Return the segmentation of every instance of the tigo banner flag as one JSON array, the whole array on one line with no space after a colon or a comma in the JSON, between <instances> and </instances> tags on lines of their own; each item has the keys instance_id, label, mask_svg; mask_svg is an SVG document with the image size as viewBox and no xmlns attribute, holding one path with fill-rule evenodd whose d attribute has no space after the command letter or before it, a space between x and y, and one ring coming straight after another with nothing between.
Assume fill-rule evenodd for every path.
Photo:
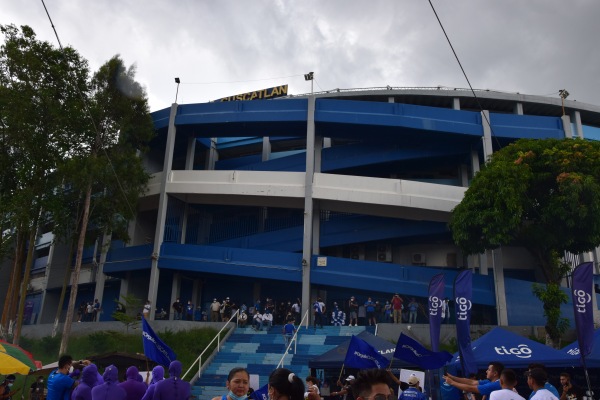
<instances>
[{"instance_id":1,"label":"tigo banner flag","mask_svg":"<svg viewBox=\"0 0 600 400\"><path fill-rule=\"evenodd\" d=\"M440 334L442 315L441 317L443 301L445 284L444 274L438 274L433 276L429 284L429 291L428 306L430 330L431 343L432 351L439 351Z\"/></svg>"},{"instance_id":2,"label":"tigo banner flag","mask_svg":"<svg viewBox=\"0 0 600 400\"><path fill-rule=\"evenodd\" d=\"M574 307L574 316L581 357L584 357L590 354L592 349L594 334L593 307L592 297L593 295L593 262L587 262L579 265L573 272L572 298Z\"/></svg>"},{"instance_id":3,"label":"tigo banner flag","mask_svg":"<svg viewBox=\"0 0 600 400\"><path fill-rule=\"evenodd\" d=\"M454 286L455 312L456 320L456 328L460 359L464 376L468 376L473 373L477 373L477 368L471 345L470 328L472 301L472 274L471 270L465 270L458 275L455 279Z\"/></svg>"}]
</instances>

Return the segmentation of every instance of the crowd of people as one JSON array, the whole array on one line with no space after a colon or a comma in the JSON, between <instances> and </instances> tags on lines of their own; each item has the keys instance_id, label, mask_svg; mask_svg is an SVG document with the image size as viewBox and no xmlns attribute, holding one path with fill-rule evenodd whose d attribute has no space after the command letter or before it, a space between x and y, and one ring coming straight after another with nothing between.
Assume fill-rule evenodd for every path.
<instances>
[{"instance_id":1,"label":"crowd of people","mask_svg":"<svg viewBox=\"0 0 600 400\"><path fill-rule=\"evenodd\" d=\"M75 361L68 355L62 355L58 362L58 368L49 374L46 387L44 389L43 376L31 385L30 399L37 400L164 400L187 400L191 398L191 386L189 382L181 380L182 364L178 361L171 362L168 369L168 379L165 375L165 369L161 366L156 366L152 371L151 379L148 373L145 382L137 367L132 366L127 369L124 381L119 381L119 370L113 365L106 367L101 375L96 365L87 360ZM1 384L0 386L0 399L10 399L16 392L5 392L10 397L4 397ZM14 382L14 375L9 375L6 380L10 382L7 387Z\"/></svg>"},{"instance_id":2,"label":"crowd of people","mask_svg":"<svg viewBox=\"0 0 600 400\"><path fill-rule=\"evenodd\" d=\"M491 362L486 371L486 379L479 380L474 377L465 378L457 377L447 373L444 377L446 383L462 391L465 395L465 400L526 400L517 390L518 377L515 371L511 369L505 369L503 364L499 362ZM571 375L567 372L562 372L560 376L561 392L548 381L548 375L544 364L530 363L525 374L528 387L531 391L527 400L582 400L586 394L585 389L574 384L571 380Z\"/></svg>"},{"instance_id":3,"label":"crowd of people","mask_svg":"<svg viewBox=\"0 0 600 400\"><path fill-rule=\"evenodd\" d=\"M311 305L314 326L332 325L343 326L374 325L378 323L424 323L427 319L427 305L418 301L413 297L406 299L396 292L389 300L377 299L366 297L363 302L352 296L346 301L335 300L327 306L321 298L316 298ZM183 302L178 297L171 306L172 315L174 320L226 322L239 310L240 316L238 322L243 326L249 325L259 329L274 325L283 325L292 317L297 325L300 321L302 304L299 298L294 300L276 301L268 296L263 302L259 299L253 302L237 301L226 296L221 300L215 298L205 307L197 306L190 300ZM444 323L448 323L450 318L449 300L446 298L443 302L442 314ZM164 307L156 310L155 319L169 319L169 315ZM146 317L150 314L152 308L148 300L140 314Z\"/></svg>"},{"instance_id":4,"label":"crowd of people","mask_svg":"<svg viewBox=\"0 0 600 400\"><path fill-rule=\"evenodd\" d=\"M92 301L85 301L81 302L79 306L77 311L78 317L78 322L92 322L97 321L98 315L101 311L101 306L97 298Z\"/></svg>"}]
</instances>

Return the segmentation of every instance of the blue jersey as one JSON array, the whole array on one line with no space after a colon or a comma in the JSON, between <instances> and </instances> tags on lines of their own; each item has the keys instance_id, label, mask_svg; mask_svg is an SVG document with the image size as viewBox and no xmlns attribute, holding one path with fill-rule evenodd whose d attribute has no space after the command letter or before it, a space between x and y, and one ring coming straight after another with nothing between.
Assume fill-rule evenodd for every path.
<instances>
[{"instance_id":1,"label":"blue jersey","mask_svg":"<svg viewBox=\"0 0 600 400\"><path fill-rule=\"evenodd\" d=\"M61 373L55 370L48 376L47 389L47 400L69 400L71 396L71 389L73 386L75 381L67 375Z\"/></svg>"},{"instance_id":2,"label":"blue jersey","mask_svg":"<svg viewBox=\"0 0 600 400\"><path fill-rule=\"evenodd\" d=\"M403 391L399 398L399 400L425 400L427 399L426 395L414 387L409 387L409 388Z\"/></svg>"}]
</instances>

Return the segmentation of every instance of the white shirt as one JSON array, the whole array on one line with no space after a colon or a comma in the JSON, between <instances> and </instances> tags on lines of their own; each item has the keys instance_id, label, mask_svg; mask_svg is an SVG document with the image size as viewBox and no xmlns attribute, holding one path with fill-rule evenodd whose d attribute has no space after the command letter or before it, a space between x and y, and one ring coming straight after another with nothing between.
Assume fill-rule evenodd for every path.
<instances>
[{"instance_id":1,"label":"white shirt","mask_svg":"<svg viewBox=\"0 0 600 400\"><path fill-rule=\"evenodd\" d=\"M266 313L261 317L263 317L263 321L271 321L272 323L273 319L273 315L270 313Z\"/></svg>"},{"instance_id":2,"label":"white shirt","mask_svg":"<svg viewBox=\"0 0 600 400\"><path fill-rule=\"evenodd\" d=\"M558 398L548 390L543 388L538 390L537 390L534 395L530 400L558 400Z\"/></svg>"},{"instance_id":3,"label":"white shirt","mask_svg":"<svg viewBox=\"0 0 600 400\"><path fill-rule=\"evenodd\" d=\"M502 390L497 390L492 392L489 396L489 400L526 400L516 392L510 389L500 389Z\"/></svg>"}]
</instances>

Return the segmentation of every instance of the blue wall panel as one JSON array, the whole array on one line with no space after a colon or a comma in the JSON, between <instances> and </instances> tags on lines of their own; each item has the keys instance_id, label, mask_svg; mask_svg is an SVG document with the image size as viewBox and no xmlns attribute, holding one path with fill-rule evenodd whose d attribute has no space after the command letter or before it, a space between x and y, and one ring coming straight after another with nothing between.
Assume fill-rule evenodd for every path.
<instances>
[{"instance_id":1,"label":"blue wall panel","mask_svg":"<svg viewBox=\"0 0 600 400\"><path fill-rule=\"evenodd\" d=\"M463 135L478 136L482 135L481 117L479 113L441 108L393 103L385 103L361 101L345 101L322 99L316 101L315 123L323 122L345 124L401 127L415 130L454 133Z\"/></svg>"},{"instance_id":2,"label":"blue wall panel","mask_svg":"<svg viewBox=\"0 0 600 400\"><path fill-rule=\"evenodd\" d=\"M509 325L526 326L534 325L545 326L545 318L543 314L543 307L542 302L533 295L532 288L534 283L527 281L506 278L505 281L508 318ZM569 288L561 288L568 298L568 304L561 304L561 309L562 317L567 318L570 322L571 329L575 327L574 322L574 313L571 294ZM600 300L600 296L596 294L597 300ZM510 312L514 310L517 312Z\"/></svg>"},{"instance_id":3,"label":"blue wall panel","mask_svg":"<svg viewBox=\"0 0 600 400\"><path fill-rule=\"evenodd\" d=\"M500 138L506 138L517 139L524 138L537 139L554 138L559 139L565 137L561 119L557 117L550 117L510 114L504 114L490 113L490 121L494 135Z\"/></svg>"}]
</instances>

